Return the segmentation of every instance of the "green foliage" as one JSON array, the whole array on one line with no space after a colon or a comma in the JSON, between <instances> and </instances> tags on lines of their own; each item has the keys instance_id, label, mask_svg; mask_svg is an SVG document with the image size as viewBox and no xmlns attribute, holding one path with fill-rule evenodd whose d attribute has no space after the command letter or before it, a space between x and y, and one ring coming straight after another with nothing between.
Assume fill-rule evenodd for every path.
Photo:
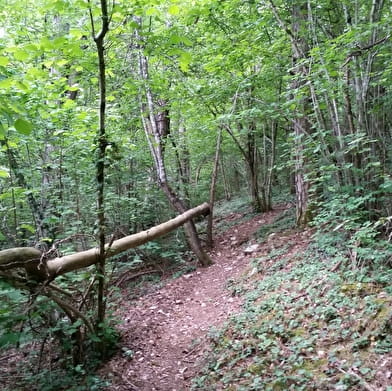
<instances>
[{"instance_id":1,"label":"green foliage","mask_svg":"<svg viewBox=\"0 0 392 391\"><path fill-rule=\"evenodd\" d=\"M3 281L0 281L0 299L2 303L2 307L0 311L0 348L11 347L16 345L21 342L30 341L32 337L29 332L20 333L20 326L24 324L28 319L28 316L22 309L26 302L26 296L22 293Z\"/></svg>"},{"instance_id":2,"label":"green foliage","mask_svg":"<svg viewBox=\"0 0 392 391\"><path fill-rule=\"evenodd\" d=\"M318 237L322 240L337 237L344 238L345 242L341 242L345 249L355 255L353 261L353 266L387 263L390 263L391 244L387 237L390 233L389 220L383 216L377 216L378 213L373 209L377 204L378 196L381 192L383 197L388 195L380 188L372 192L365 193L365 191L357 188L355 194L351 194L348 188L346 192L335 192L331 198L324 202L319 202L319 209L313 223L317 227L319 227Z\"/></svg>"},{"instance_id":3,"label":"green foliage","mask_svg":"<svg viewBox=\"0 0 392 391\"><path fill-rule=\"evenodd\" d=\"M25 373L25 370L21 364L19 370L23 380L16 384L16 388L4 388L4 391L12 391L28 389L35 391L94 391L103 391L109 386L108 382L103 380L92 372L88 371L82 366L78 366L74 368L49 370L45 369L41 369L38 373L33 374Z\"/></svg>"},{"instance_id":4,"label":"green foliage","mask_svg":"<svg viewBox=\"0 0 392 391\"><path fill-rule=\"evenodd\" d=\"M261 226L255 235L259 240L260 242L264 241L268 239L268 235L272 233L280 233L286 231L291 230L296 228L295 213L295 208L289 208L280 213L274 221L270 224L266 224Z\"/></svg>"},{"instance_id":5,"label":"green foliage","mask_svg":"<svg viewBox=\"0 0 392 391\"><path fill-rule=\"evenodd\" d=\"M304 251L295 253L289 258L282 258L288 249L280 248L264 259L253 261L263 263L263 268L242 281L240 292L244 301L243 312L232 317L231 321L221 330L212 330L209 336L213 349L207 360L209 364L193 382L193 389L202 390L224 389L251 390L322 389L337 386L347 389L354 389L362 380L369 382L377 378L378 362L382 361L382 355L392 351L392 346L388 329L390 321L390 308L392 297L389 291L387 279L392 277L391 271L388 267L375 271L343 269L341 273L330 270L340 256L325 255L324 247L314 244ZM295 238L284 245L293 246ZM354 376L357 371L361 376Z\"/></svg>"},{"instance_id":6,"label":"green foliage","mask_svg":"<svg viewBox=\"0 0 392 391\"><path fill-rule=\"evenodd\" d=\"M145 111L141 90L146 86L137 69L140 50L149 58L149 84L155 101L166 100L170 118L170 134L165 143L165 159L169 182L190 206L208 199L217 129L224 128L216 198L232 198L230 203L217 203L217 231L231 226L219 218L230 213L241 214L243 219L251 218L248 193L251 184L247 161L254 159L260 194L272 183L276 200L287 202L295 174L303 173L310 201L308 213L313 215L319 256L351 264L354 280L365 280L367 269L382 286L390 276L385 266L391 263L392 138L388 126L391 122L392 51L389 38L391 9L371 6L382 2L309 1L297 16L291 1L276 0L274 10L269 2L238 1L181 2L144 0L139 2L115 1L111 20L113 24L106 47L107 105L105 177L106 227L108 240L149 228L173 215L163 194L158 189L140 113ZM94 158L97 147L97 60L91 33L89 6L93 21L100 23L99 1L10 1L0 11L0 120L0 247L33 245L45 238L58 243L64 240L60 250L65 254L95 246L96 188ZM307 380L326 360L306 351L313 330L307 329L298 341L306 352L295 357L306 366L282 374L282 368L295 356L282 357L277 340L293 339L293 325L284 336L285 322L274 313L273 331L262 327L263 337L252 348L232 342L234 350L244 352L227 358L233 366L252 358L252 351L272 351L245 373L249 389L262 388L269 366L283 360L282 366L267 383L272 389L307 388ZM0 345L5 348L17 342L26 343L60 332L66 337L59 341L63 352L73 350L65 341L76 334L79 324L59 319L38 334L34 331L46 321L44 312L51 313L56 309L39 298L29 308L27 297L4 283L0 288L3 306L0 315ZM162 241L148 244L116 261L118 273L133 270L149 262L179 274L194 267L180 232ZM277 249L266 258L253 260L255 268L261 272L270 263L270 272L281 276L290 266L290 259L280 257L285 249ZM312 290L323 305L314 304L326 329L337 328L344 307L326 302ZM256 236L263 242L272 233L295 228L294 211L286 211L271 225L262 227ZM87 289L93 274L90 270L59 279L61 287ZM375 341L361 334L350 340L357 352L372 349ZM295 267L304 284L316 277L313 259L309 264ZM293 135L293 123L305 118L309 126L301 135ZM339 388L351 387L358 379L341 374ZM108 324L100 337L112 344L117 338ZM295 44L306 52L293 66ZM283 310L277 296L266 307ZM389 340L386 336L376 349L389 350ZM93 318L95 304L92 299L85 311ZM298 36L286 35L298 23ZM360 366L363 377L373 373ZM338 281L331 289L339 296ZM41 388L48 373L42 370ZM223 360L216 364L218 369L228 364ZM232 287L236 295L246 289ZM142 277L156 282L160 277ZM255 288L254 295L261 295L261 289ZM140 24L129 15L140 17ZM25 324L22 333L16 327Z\"/></svg>"}]
</instances>

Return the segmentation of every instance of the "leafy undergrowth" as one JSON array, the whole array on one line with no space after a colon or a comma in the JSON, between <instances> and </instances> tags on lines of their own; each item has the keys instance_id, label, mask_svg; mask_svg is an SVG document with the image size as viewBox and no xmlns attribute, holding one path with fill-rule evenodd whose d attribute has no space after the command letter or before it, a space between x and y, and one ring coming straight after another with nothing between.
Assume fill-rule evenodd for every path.
<instances>
[{"instance_id":1,"label":"leafy undergrowth","mask_svg":"<svg viewBox=\"0 0 392 391\"><path fill-rule=\"evenodd\" d=\"M238 197L228 201L226 200L216 203L214 213L214 226L215 234L223 232L234 226L242 223L252 219L256 214L252 210L250 199L246 197Z\"/></svg>"},{"instance_id":2,"label":"leafy undergrowth","mask_svg":"<svg viewBox=\"0 0 392 391\"><path fill-rule=\"evenodd\" d=\"M391 269L380 266L376 270L354 269L345 264L344 258L326 257L317 244L310 240L311 232L300 233L291 231L274 238L274 247L264 245L264 254L255 257L249 270L240 282L229 281L228 287L234 295L242 295L244 302L243 312L234 316L223 329L210 331L211 351L206 359L206 366L193 381L194 390L324 390L392 390L392 302ZM264 228L265 236L271 232Z\"/></svg>"}]
</instances>

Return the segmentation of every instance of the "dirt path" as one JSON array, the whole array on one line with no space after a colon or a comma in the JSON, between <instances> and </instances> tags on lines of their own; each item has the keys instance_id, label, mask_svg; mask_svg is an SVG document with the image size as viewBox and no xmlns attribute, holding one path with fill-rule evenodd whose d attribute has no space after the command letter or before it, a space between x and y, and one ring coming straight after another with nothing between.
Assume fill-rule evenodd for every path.
<instances>
[{"instance_id":1,"label":"dirt path","mask_svg":"<svg viewBox=\"0 0 392 391\"><path fill-rule=\"evenodd\" d=\"M245 254L244 249L253 243L248 241L260 225L270 223L282 209L277 209L230 228L215 239L216 244L214 249L210 254L215 263L210 267L196 271L166 283L164 287L133 302L123 302L120 312L124 321L121 327L123 351L128 352L123 354L119 353L105 367L105 373L109 373L112 384L110 390L129 391L133 390L142 391L184 391L190 389L190 379L196 374L200 364L200 360L207 345L205 341L210 327L222 325L233 313L239 312L241 304L239 298L233 297L227 289L227 280L238 278L245 270L253 254ZM224 218L228 223L242 217L236 213Z\"/></svg>"}]
</instances>

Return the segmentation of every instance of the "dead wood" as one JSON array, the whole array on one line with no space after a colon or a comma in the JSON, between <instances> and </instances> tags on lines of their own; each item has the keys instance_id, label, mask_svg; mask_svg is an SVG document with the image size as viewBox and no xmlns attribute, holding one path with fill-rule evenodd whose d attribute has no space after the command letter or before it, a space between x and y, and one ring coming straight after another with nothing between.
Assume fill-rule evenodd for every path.
<instances>
[{"instance_id":1,"label":"dead wood","mask_svg":"<svg viewBox=\"0 0 392 391\"><path fill-rule=\"evenodd\" d=\"M23 267L28 270L28 273L39 279L48 279L52 280L58 276L69 272L90 266L94 264L98 261L99 249L95 248L56 258L47 260L45 264L45 274L40 268L40 261L42 254L38 249L30 248L13 248L0 251L0 270L8 270ZM210 208L208 203L204 203L189 210L168 221L141 232L121 238L105 246L106 257L111 257L127 250L138 246L162 236L179 227L193 218L201 215L205 215L209 213Z\"/></svg>"}]
</instances>

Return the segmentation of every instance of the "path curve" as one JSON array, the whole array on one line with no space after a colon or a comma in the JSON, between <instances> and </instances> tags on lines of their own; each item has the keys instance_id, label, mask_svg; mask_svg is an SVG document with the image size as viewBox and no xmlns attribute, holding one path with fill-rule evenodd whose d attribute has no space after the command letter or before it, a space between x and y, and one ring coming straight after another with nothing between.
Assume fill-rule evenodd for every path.
<instances>
[{"instance_id":1,"label":"path curve","mask_svg":"<svg viewBox=\"0 0 392 391\"><path fill-rule=\"evenodd\" d=\"M215 238L215 247L210 253L215 264L207 268L198 269L177 279L168 281L162 288L131 302L122 302L119 315L124 321L120 328L122 336L122 351L116 355L105 365L104 372L111 382L110 391L183 391L190 390L190 379L196 375L201 363L201 359L207 348L207 337L209 329L222 325L232 314L240 311L241 303L239 297L233 297L227 287L227 280L239 278L245 271L253 254L245 254L244 249L251 244L252 235L261 225L270 223L283 208L278 208L271 212L255 216L250 220L233 226ZM232 214L225 218L227 224L239 219L242 215Z\"/></svg>"}]
</instances>

